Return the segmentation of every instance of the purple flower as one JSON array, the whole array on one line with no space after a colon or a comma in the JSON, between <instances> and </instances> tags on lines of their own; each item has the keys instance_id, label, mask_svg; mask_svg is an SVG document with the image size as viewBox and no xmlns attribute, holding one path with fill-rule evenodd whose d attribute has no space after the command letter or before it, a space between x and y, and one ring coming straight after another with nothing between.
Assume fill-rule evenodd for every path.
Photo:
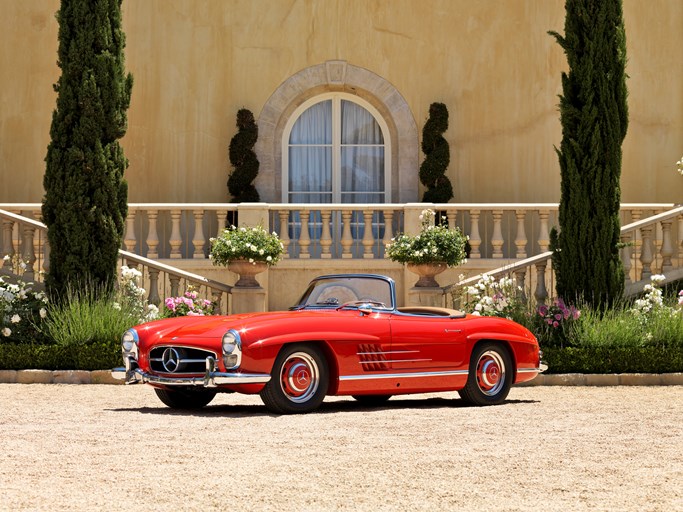
<instances>
[{"instance_id":1,"label":"purple flower","mask_svg":"<svg viewBox=\"0 0 683 512\"><path fill-rule=\"evenodd\" d=\"M554 317L557 321L561 321L563 319L563 315L559 313L558 313L554 315Z\"/></svg>"},{"instance_id":2,"label":"purple flower","mask_svg":"<svg viewBox=\"0 0 683 512\"><path fill-rule=\"evenodd\" d=\"M559 323L557 321L553 321L553 323L552 324L554 328L555 328L559 327Z\"/></svg>"},{"instance_id":3,"label":"purple flower","mask_svg":"<svg viewBox=\"0 0 683 512\"><path fill-rule=\"evenodd\" d=\"M538 312L540 316L546 316L548 312L548 308L546 305L542 305L538 307Z\"/></svg>"}]
</instances>

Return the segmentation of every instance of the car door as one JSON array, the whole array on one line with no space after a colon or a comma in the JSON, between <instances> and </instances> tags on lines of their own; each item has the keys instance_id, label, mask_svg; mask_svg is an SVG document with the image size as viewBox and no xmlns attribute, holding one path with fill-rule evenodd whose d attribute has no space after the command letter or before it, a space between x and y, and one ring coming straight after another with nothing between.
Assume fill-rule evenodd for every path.
<instances>
[{"instance_id":1,"label":"car door","mask_svg":"<svg viewBox=\"0 0 683 512\"><path fill-rule=\"evenodd\" d=\"M391 316L390 322L391 334L391 364L393 370L411 370L428 372L430 371L463 369L467 368L466 341L462 329L459 325L461 319L441 316L431 316L396 313Z\"/></svg>"}]
</instances>

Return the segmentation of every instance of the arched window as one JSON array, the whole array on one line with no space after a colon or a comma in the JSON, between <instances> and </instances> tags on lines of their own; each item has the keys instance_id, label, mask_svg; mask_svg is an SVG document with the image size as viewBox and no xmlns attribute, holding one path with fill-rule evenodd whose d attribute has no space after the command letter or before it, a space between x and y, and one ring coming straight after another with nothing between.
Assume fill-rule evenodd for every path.
<instances>
[{"instance_id":1,"label":"arched window","mask_svg":"<svg viewBox=\"0 0 683 512\"><path fill-rule=\"evenodd\" d=\"M391 177L389 129L375 108L357 96L343 93L332 93L315 97L302 104L293 114L286 126L283 135L283 147L282 200L286 203L390 203Z\"/></svg>"}]
</instances>

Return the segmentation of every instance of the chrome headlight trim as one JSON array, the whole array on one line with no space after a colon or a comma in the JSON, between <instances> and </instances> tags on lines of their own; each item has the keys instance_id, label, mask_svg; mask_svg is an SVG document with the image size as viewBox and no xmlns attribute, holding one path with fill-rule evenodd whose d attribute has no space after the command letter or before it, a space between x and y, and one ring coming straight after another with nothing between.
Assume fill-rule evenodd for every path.
<instances>
[{"instance_id":1,"label":"chrome headlight trim","mask_svg":"<svg viewBox=\"0 0 683 512\"><path fill-rule=\"evenodd\" d=\"M226 370L234 369L239 367L241 363L242 353L242 344L240 335L236 330L231 329L223 335L221 344L223 360Z\"/></svg>"},{"instance_id":2,"label":"chrome headlight trim","mask_svg":"<svg viewBox=\"0 0 683 512\"><path fill-rule=\"evenodd\" d=\"M124 332L122 336L121 343L122 353L125 355L133 355L135 359L137 359L138 351L139 337L137 331L132 328Z\"/></svg>"}]
</instances>

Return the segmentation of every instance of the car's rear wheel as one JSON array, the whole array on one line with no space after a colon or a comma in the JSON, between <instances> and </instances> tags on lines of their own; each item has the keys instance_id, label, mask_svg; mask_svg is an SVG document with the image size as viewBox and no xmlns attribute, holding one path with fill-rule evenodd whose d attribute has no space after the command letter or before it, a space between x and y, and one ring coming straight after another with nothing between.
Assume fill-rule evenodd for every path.
<instances>
[{"instance_id":1,"label":"car's rear wheel","mask_svg":"<svg viewBox=\"0 0 683 512\"><path fill-rule=\"evenodd\" d=\"M513 373L511 358L506 348L499 343L491 342L484 342L476 346L473 351L471 357L467 384L459 393L462 399L473 405L496 405L502 403L506 398L512 385Z\"/></svg>"},{"instance_id":2,"label":"car's rear wheel","mask_svg":"<svg viewBox=\"0 0 683 512\"><path fill-rule=\"evenodd\" d=\"M328 386L328 366L325 356L317 346L296 344L286 346L281 350L276 359L271 374L271 379L262 390L260 395L267 408L273 412L284 414L309 412L315 410L322 402L327 392Z\"/></svg>"},{"instance_id":3,"label":"car's rear wheel","mask_svg":"<svg viewBox=\"0 0 683 512\"><path fill-rule=\"evenodd\" d=\"M352 395L355 400L364 405L373 406L377 406L382 405L390 399L392 395Z\"/></svg>"},{"instance_id":4,"label":"car's rear wheel","mask_svg":"<svg viewBox=\"0 0 683 512\"><path fill-rule=\"evenodd\" d=\"M167 389L155 388L155 392L160 400L166 405L171 408L178 409L198 409L203 407L212 401L216 394L216 391L201 389Z\"/></svg>"}]
</instances>

